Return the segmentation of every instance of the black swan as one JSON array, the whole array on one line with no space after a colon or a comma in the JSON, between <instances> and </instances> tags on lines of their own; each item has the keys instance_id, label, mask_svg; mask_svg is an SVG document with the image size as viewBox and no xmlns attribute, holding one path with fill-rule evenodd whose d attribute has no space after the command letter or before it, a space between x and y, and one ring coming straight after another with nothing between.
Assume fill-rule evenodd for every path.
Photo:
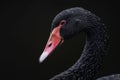
<instances>
[{"instance_id":1,"label":"black swan","mask_svg":"<svg viewBox=\"0 0 120 80\"><path fill-rule=\"evenodd\" d=\"M76 8L72 8L64 10L57 15L54 19L52 23L51 33L49 39L43 52L39 59L40 62L43 62L48 55L59 45L64 42L64 40L68 39L79 33L83 31L85 32L87 36L86 39L86 43L85 45L81 56L75 64L71 67L65 71L49 80L95 80L94 77L96 73L99 69L101 66L103 61L103 57L105 56L107 52L108 38L106 28L104 24L99 20L101 19L89 11L79 7L74 7ZM120 75L118 74L116 75L112 75L110 76L97 79L98 80L120 80Z\"/></svg>"}]
</instances>

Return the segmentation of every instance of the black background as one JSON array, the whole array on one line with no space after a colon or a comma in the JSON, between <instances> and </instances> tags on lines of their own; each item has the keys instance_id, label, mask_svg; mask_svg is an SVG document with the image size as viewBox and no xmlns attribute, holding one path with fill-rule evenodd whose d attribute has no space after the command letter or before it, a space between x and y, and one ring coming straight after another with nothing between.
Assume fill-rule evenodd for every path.
<instances>
[{"instance_id":1,"label":"black background","mask_svg":"<svg viewBox=\"0 0 120 80\"><path fill-rule=\"evenodd\" d=\"M79 57L84 45L84 39L85 41L84 33L80 34L80 35L75 37L72 39L67 41L60 47L53 52L45 61L46 62L39 64L38 59L42 52L46 44L49 35L52 19L53 21L54 16L62 10L69 8L79 6L77 7L82 7L89 10L99 16L106 25L108 29L110 38L108 55L106 56L104 60L103 67L98 73L96 77L100 77L106 75L115 74L120 73L120 52L119 47L120 43L119 28L119 26L120 28L118 14L119 16L119 3L114 0L111 1L107 0L102 1L100 0L69 0L42 1L39 0L35 1L23 0L25 1L1 1L1 15L0 15L2 20L1 23L1 27L3 27L5 31L2 32L2 37L4 37L0 39L4 41L2 42L1 43L3 48L1 54L1 62L2 60L1 68L2 66L1 71L4 76L4 79L9 78L11 78L17 80L47 80L57 74L65 70L74 64Z\"/></svg>"}]
</instances>

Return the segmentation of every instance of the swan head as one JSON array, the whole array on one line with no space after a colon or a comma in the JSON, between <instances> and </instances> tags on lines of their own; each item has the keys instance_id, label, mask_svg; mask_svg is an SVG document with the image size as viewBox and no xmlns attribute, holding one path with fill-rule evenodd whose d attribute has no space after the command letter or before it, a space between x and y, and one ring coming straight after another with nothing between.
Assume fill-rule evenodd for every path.
<instances>
[{"instance_id":1,"label":"swan head","mask_svg":"<svg viewBox=\"0 0 120 80\"><path fill-rule=\"evenodd\" d=\"M39 59L39 62L43 62L46 58L47 56L51 54L53 50L55 50L57 46L58 46L64 42L64 40L69 39L78 33L86 29L87 26L88 28L89 23L88 25L87 19L89 12L82 8L74 7L76 8L72 8L61 11L59 14L57 14L53 20L51 28L51 31L50 36L47 43L45 48L42 54Z\"/></svg>"}]
</instances>

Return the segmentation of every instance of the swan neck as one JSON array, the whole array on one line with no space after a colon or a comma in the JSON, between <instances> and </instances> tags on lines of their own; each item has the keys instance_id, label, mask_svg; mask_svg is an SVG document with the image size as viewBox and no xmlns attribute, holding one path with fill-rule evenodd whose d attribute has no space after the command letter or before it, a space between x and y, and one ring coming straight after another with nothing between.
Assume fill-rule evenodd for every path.
<instances>
[{"instance_id":1,"label":"swan neck","mask_svg":"<svg viewBox=\"0 0 120 80\"><path fill-rule=\"evenodd\" d=\"M107 47L107 35L105 26L98 26L94 28L90 28L88 31L86 30L87 35L86 40L86 42L82 53L81 56L77 62L69 69L70 71L76 73L74 74L79 75L77 76L82 79L79 80L86 80L90 79L88 80L93 80L94 77L96 73L100 68L102 64L104 56L106 55Z\"/></svg>"}]
</instances>

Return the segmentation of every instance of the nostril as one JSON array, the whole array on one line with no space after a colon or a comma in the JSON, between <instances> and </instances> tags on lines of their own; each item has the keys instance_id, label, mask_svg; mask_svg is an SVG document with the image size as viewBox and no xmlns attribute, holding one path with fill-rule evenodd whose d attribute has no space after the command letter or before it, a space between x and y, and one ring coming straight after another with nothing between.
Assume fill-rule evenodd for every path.
<instances>
[{"instance_id":1,"label":"nostril","mask_svg":"<svg viewBox=\"0 0 120 80\"><path fill-rule=\"evenodd\" d=\"M52 41L48 46L49 48L52 44Z\"/></svg>"}]
</instances>

